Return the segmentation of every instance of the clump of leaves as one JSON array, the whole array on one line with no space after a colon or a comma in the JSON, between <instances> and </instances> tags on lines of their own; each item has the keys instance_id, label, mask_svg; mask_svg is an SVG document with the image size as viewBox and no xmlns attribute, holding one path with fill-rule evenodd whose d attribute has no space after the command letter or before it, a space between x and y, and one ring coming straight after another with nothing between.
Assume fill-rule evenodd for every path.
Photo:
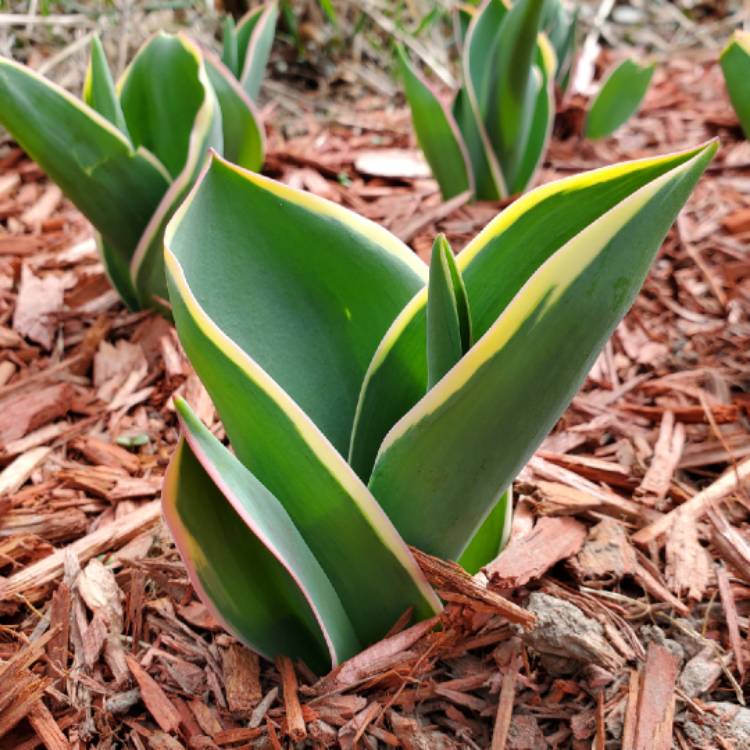
<instances>
[{"instance_id":1,"label":"clump of leaves","mask_svg":"<svg viewBox=\"0 0 750 750\"><path fill-rule=\"evenodd\" d=\"M730 99L737 115L746 138L750 138L750 32L737 30L733 35L721 54L720 62Z\"/></svg>"},{"instance_id":2,"label":"clump of leaves","mask_svg":"<svg viewBox=\"0 0 750 750\"><path fill-rule=\"evenodd\" d=\"M655 64L642 64L630 59L625 59L613 68L605 78L589 109L585 129L586 138L597 139L609 136L629 119L637 111L647 92L655 69Z\"/></svg>"},{"instance_id":3,"label":"clump of leaves","mask_svg":"<svg viewBox=\"0 0 750 750\"><path fill-rule=\"evenodd\" d=\"M523 191L531 181L545 151L554 115L555 54L547 38L540 31L544 16L545 0L517 0L511 8L501 0L489 0L470 17L463 46L462 57L463 84L456 94L450 111L445 108L401 47L397 48L400 67L418 141L446 199L470 189L479 200L494 200Z\"/></svg>"},{"instance_id":4,"label":"clump of leaves","mask_svg":"<svg viewBox=\"0 0 750 750\"><path fill-rule=\"evenodd\" d=\"M213 148L245 167L259 170L264 158L264 134L252 101L267 61L275 6L263 12L267 22L242 39L244 61L239 81L216 56L200 48L185 35L157 34L144 44L115 86L100 41L94 38L81 101L25 66L0 56L0 122L98 230L102 257L113 285L130 309L155 308L165 312L166 287L162 248L164 227L194 182L209 148Z\"/></svg>"},{"instance_id":5,"label":"clump of leaves","mask_svg":"<svg viewBox=\"0 0 750 750\"><path fill-rule=\"evenodd\" d=\"M509 205L455 259L445 237L436 239L430 268L388 231L339 206L214 158L165 233L165 257L170 297L180 340L220 414L233 451L222 445L181 400L177 402L184 433L165 478L164 513L197 590L227 628L261 654L301 657L315 670L325 670L383 636L409 607L417 619L431 616L441 605L410 554L409 544L476 570L497 555L507 533L510 504L506 489L569 403L609 335L632 303L662 239L717 148L712 143L692 150L613 166L544 185Z\"/></svg>"}]
</instances>

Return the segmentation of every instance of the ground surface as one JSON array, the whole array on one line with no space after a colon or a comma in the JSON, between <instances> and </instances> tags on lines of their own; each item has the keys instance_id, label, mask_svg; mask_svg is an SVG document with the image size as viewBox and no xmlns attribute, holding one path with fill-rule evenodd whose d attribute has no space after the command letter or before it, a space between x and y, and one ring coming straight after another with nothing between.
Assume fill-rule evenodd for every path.
<instances>
[{"instance_id":1,"label":"ground surface","mask_svg":"<svg viewBox=\"0 0 750 750\"><path fill-rule=\"evenodd\" d=\"M478 582L435 560L420 560L447 603L441 627L396 625L393 636L321 680L302 665L264 663L219 630L196 599L159 515L160 480L178 434L170 397L182 393L210 425L217 418L169 326L156 316L126 313L109 289L86 223L12 143L0 147L0 476L0 746L4 748L280 748L305 739L310 747L498 748L750 748L750 713L744 706L750 617L750 258L750 148L743 142L715 65L693 60L662 67L641 114L615 138L597 146L580 141L580 101L565 104L541 180L554 179L579 169L690 146L717 135L724 146L667 240L638 301L601 356L582 391L518 481L513 543ZM364 98L325 129L312 118L313 99L279 92L277 105L295 125L272 133L267 173L349 206L392 229L425 258L436 230L445 231L457 250L497 212L498 205L443 205L414 155L407 114L378 97ZM375 176L370 151L392 148L391 177Z\"/></svg>"}]
</instances>

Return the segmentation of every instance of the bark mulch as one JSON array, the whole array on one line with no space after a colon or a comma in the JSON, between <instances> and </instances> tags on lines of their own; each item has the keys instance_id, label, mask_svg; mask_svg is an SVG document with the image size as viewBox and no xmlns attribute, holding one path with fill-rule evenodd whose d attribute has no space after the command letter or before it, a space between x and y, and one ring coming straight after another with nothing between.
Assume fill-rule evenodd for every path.
<instances>
[{"instance_id":1,"label":"bark mulch","mask_svg":"<svg viewBox=\"0 0 750 750\"><path fill-rule=\"evenodd\" d=\"M623 748L627 750L750 747L748 688L750 602L750 147L743 141L714 63L675 60L660 72L641 114L615 138L595 145L581 141L582 101L564 103L542 180L618 160L689 146L718 134L724 147L672 230L632 311L617 329L570 408L518 479L512 543L474 580L454 566L417 553L421 565L447 604L438 622L412 624L407 614L386 639L324 677L286 659L267 664L220 630L197 599L159 515L160 480L178 435L171 397L181 393L220 435L216 414L168 323L152 315L126 312L108 286L88 225L32 162L10 143L0 146L0 732L1 748L148 748L152 750L311 747L435 749ZM324 128L309 115L315 106L299 95L296 134L289 139L272 132L268 173L347 205L384 224L426 257L436 230L445 231L457 250L499 210L497 204L468 205L465 195L443 204L409 140L408 113L378 98L364 99L344 118Z\"/></svg>"}]
</instances>

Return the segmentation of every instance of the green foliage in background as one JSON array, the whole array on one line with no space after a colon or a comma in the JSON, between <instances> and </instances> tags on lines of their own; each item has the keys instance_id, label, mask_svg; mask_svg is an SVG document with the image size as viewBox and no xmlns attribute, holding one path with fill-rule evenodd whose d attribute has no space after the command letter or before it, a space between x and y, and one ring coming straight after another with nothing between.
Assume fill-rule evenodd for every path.
<instances>
[{"instance_id":1,"label":"green foliage in background","mask_svg":"<svg viewBox=\"0 0 750 750\"><path fill-rule=\"evenodd\" d=\"M720 62L730 99L737 115L746 138L750 138L750 32L736 31L722 52L720 58Z\"/></svg>"},{"instance_id":2,"label":"green foliage in background","mask_svg":"<svg viewBox=\"0 0 750 750\"><path fill-rule=\"evenodd\" d=\"M512 203L454 258L445 237L437 237L430 269L391 233L342 207L245 170L216 156L165 232L165 263L174 317L182 344L218 411L233 451L221 444L183 402L177 402L184 434L164 480L164 513L197 591L229 630L268 658L284 652L321 672L382 637L408 608L416 618L427 618L441 606L406 545L461 563L473 572L496 556L507 534L511 499L506 489L565 409L611 333L631 304L666 233L717 148L710 144L684 152L621 164L544 185Z\"/></svg>"},{"instance_id":3,"label":"green foliage in background","mask_svg":"<svg viewBox=\"0 0 750 750\"><path fill-rule=\"evenodd\" d=\"M163 229L194 182L209 147L249 169L259 169L263 162L264 134L253 104L269 54L276 11L274 2L261 12L266 24L238 37L236 52L243 65L228 69L214 54L200 48L185 35L157 34L144 44L115 86L99 39L94 38L81 101L32 70L9 59L0 58L0 122L88 219L99 233L101 253L112 284L130 309L155 308L165 312L166 288L162 250Z\"/></svg>"},{"instance_id":4,"label":"green foliage in background","mask_svg":"<svg viewBox=\"0 0 750 750\"><path fill-rule=\"evenodd\" d=\"M655 69L655 64L646 64L642 65L631 59L626 59L614 68L605 78L589 109L585 127L585 134L588 138L597 139L609 136L630 118L637 111L647 92Z\"/></svg>"},{"instance_id":5,"label":"green foliage in background","mask_svg":"<svg viewBox=\"0 0 750 750\"><path fill-rule=\"evenodd\" d=\"M556 75L556 82L562 93L567 90L577 49L577 43L579 7L576 3L573 7L562 0L547 0L546 12L542 26L543 31L547 36L555 51L557 64Z\"/></svg>"},{"instance_id":6,"label":"green foliage in background","mask_svg":"<svg viewBox=\"0 0 750 750\"><path fill-rule=\"evenodd\" d=\"M489 0L470 17L462 50L463 84L456 94L450 111L446 109L400 46L398 50L399 63L418 141L446 199L470 189L479 200L494 200L522 192L531 181L546 149L554 114L554 78L556 65L553 47L540 31L544 18L545 0L519 0L510 8L501 0Z\"/></svg>"}]
</instances>

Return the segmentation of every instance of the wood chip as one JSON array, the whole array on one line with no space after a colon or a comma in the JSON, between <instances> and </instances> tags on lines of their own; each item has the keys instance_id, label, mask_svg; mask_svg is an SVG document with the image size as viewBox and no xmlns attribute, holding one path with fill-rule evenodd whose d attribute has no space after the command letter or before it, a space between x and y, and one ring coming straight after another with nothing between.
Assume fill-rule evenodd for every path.
<instances>
[{"instance_id":1,"label":"wood chip","mask_svg":"<svg viewBox=\"0 0 750 750\"><path fill-rule=\"evenodd\" d=\"M307 737L307 732L301 706L299 701L297 677L292 662L288 657L281 656L276 659L276 665L282 679L282 689L286 715L287 733L294 743L299 743Z\"/></svg>"},{"instance_id":2,"label":"wood chip","mask_svg":"<svg viewBox=\"0 0 750 750\"><path fill-rule=\"evenodd\" d=\"M262 697L262 692L260 682L260 668L258 656L245 647L239 644L233 644L222 651L222 662L224 682L224 687L229 708L233 712L249 715Z\"/></svg>"},{"instance_id":3,"label":"wood chip","mask_svg":"<svg viewBox=\"0 0 750 750\"><path fill-rule=\"evenodd\" d=\"M484 569L491 585L500 588L515 588L541 576L555 564L578 553L583 545L587 534L586 527L571 517L546 517L539 520L531 533L517 540L512 540L499 557Z\"/></svg>"},{"instance_id":4,"label":"wood chip","mask_svg":"<svg viewBox=\"0 0 750 750\"><path fill-rule=\"evenodd\" d=\"M0 496L14 493L22 487L30 477L35 470L44 462L51 452L51 448L45 447L39 447L29 450L18 457L0 473Z\"/></svg>"},{"instance_id":5,"label":"wood chip","mask_svg":"<svg viewBox=\"0 0 750 750\"><path fill-rule=\"evenodd\" d=\"M750 581L750 541L728 522L724 514L718 508L709 510L709 517L714 530L712 540L721 553L722 558L734 568L746 581Z\"/></svg>"},{"instance_id":6,"label":"wood chip","mask_svg":"<svg viewBox=\"0 0 750 750\"><path fill-rule=\"evenodd\" d=\"M117 520L102 526L65 548L60 550L0 581L0 601L5 601L53 581L62 574L66 554L72 554L81 564L102 552L116 549L144 531L154 527L160 520L161 509L159 501L153 501Z\"/></svg>"},{"instance_id":7,"label":"wood chip","mask_svg":"<svg viewBox=\"0 0 750 750\"><path fill-rule=\"evenodd\" d=\"M684 592L690 600L699 601L702 597L710 580L711 562L708 552L700 543L695 520L687 514L679 514L668 533L665 552L667 561L666 574L671 590L680 597Z\"/></svg>"},{"instance_id":8,"label":"wood chip","mask_svg":"<svg viewBox=\"0 0 750 750\"><path fill-rule=\"evenodd\" d=\"M526 628L533 627L535 619L529 612L480 584L458 565L448 561L444 561L412 548L412 552L429 582L437 589L444 593L454 593L471 601L484 605L504 617L509 621L519 624Z\"/></svg>"},{"instance_id":9,"label":"wood chip","mask_svg":"<svg viewBox=\"0 0 750 750\"><path fill-rule=\"evenodd\" d=\"M506 750L511 723L515 696L515 689L518 666L517 654L514 652L513 656L503 673L498 704L490 750Z\"/></svg>"},{"instance_id":10,"label":"wood chip","mask_svg":"<svg viewBox=\"0 0 750 750\"><path fill-rule=\"evenodd\" d=\"M659 435L654 450L654 455L650 465L640 485L636 490L636 495L642 502L660 509L670 487L674 473L680 461L685 443L685 429L682 423L675 424L674 412L666 411L662 420Z\"/></svg>"},{"instance_id":11,"label":"wood chip","mask_svg":"<svg viewBox=\"0 0 750 750\"><path fill-rule=\"evenodd\" d=\"M636 555L622 524L612 519L604 519L589 531L587 540L577 557L570 562L580 578L603 578L611 576L616 580L620 580L623 576L633 574L637 567Z\"/></svg>"},{"instance_id":12,"label":"wood chip","mask_svg":"<svg viewBox=\"0 0 750 750\"><path fill-rule=\"evenodd\" d=\"M743 460L737 467L732 467L708 487L697 494L685 503L642 529L633 536L633 542L643 545L655 540L669 529L675 521L678 515L687 515L694 521L700 518L708 509L711 505L723 499L744 485L750 477L750 458Z\"/></svg>"},{"instance_id":13,"label":"wood chip","mask_svg":"<svg viewBox=\"0 0 750 750\"><path fill-rule=\"evenodd\" d=\"M732 234L741 234L750 231L750 207L736 211L722 219L723 226Z\"/></svg>"},{"instance_id":14,"label":"wood chip","mask_svg":"<svg viewBox=\"0 0 750 750\"><path fill-rule=\"evenodd\" d=\"M41 278L35 275L25 264L22 269L21 278L13 319L13 327L15 331L49 350L52 346L57 326L56 314L63 310L64 288L64 280L57 276L47 275Z\"/></svg>"},{"instance_id":15,"label":"wood chip","mask_svg":"<svg viewBox=\"0 0 750 750\"><path fill-rule=\"evenodd\" d=\"M35 204L25 211L21 216L21 221L29 227L38 230L43 222L49 218L62 200L63 195L61 190L56 184L52 183L47 186L45 190Z\"/></svg>"},{"instance_id":16,"label":"wood chip","mask_svg":"<svg viewBox=\"0 0 750 750\"><path fill-rule=\"evenodd\" d=\"M48 750L70 750L70 744L67 740L60 727L47 707L42 701L38 701L30 710L27 716L29 722L39 738Z\"/></svg>"},{"instance_id":17,"label":"wood chip","mask_svg":"<svg viewBox=\"0 0 750 750\"><path fill-rule=\"evenodd\" d=\"M676 658L666 647L651 642L648 647L646 662L641 672L635 733L634 750L671 750L673 738L672 730L674 717L675 701L674 692L678 666Z\"/></svg>"},{"instance_id":18,"label":"wood chip","mask_svg":"<svg viewBox=\"0 0 750 750\"><path fill-rule=\"evenodd\" d=\"M125 449L115 444L89 436L83 436L71 441L71 447L81 452L92 464L124 469L133 475L140 470L140 462L137 456Z\"/></svg>"},{"instance_id":19,"label":"wood chip","mask_svg":"<svg viewBox=\"0 0 750 750\"><path fill-rule=\"evenodd\" d=\"M11 399L7 399L0 403L0 448L12 441L20 438L32 431L66 414L71 407L74 394L72 386L67 383L60 383Z\"/></svg>"},{"instance_id":20,"label":"wood chip","mask_svg":"<svg viewBox=\"0 0 750 750\"><path fill-rule=\"evenodd\" d=\"M730 644L735 658L735 664L741 680L744 675L745 667L744 668L743 642L740 632L737 609L734 596L726 569L723 565L718 565L716 571L716 575L721 599L725 614Z\"/></svg>"},{"instance_id":21,"label":"wood chip","mask_svg":"<svg viewBox=\"0 0 750 750\"><path fill-rule=\"evenodd\" d=\"M439 618L434 618L417 624L369 647L337 667L321 681L321 689L325 692L351 687L379 672L390 667L401 654L408 649L428 632L434 628Z\"/></svg>"},{"instance_id":22,"label":"wood chip","mask_svg":"<svg viewBox=\"0 0 750 750\"><path fill-rule=\"evenodd\" d=\"M128 666L139 686L143 702L151 715L162 730L167 733L176 731L181 723L180 714L159 685L141 666L136 659L129 655L126 658Z\"/></svg>"}]
</instances>

